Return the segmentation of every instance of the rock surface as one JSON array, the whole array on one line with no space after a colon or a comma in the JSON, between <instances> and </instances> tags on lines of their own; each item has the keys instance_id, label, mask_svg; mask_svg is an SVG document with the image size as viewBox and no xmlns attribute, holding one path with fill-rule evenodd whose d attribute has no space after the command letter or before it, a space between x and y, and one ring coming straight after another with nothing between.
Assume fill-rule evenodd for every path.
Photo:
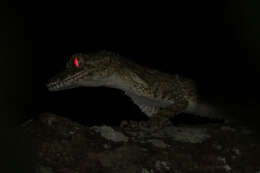
<instances>
[{"instance_id":1,"label":"rock surface","mask_svg":"<svg viewBox=\"0 0 260 173\"><path fill-rule=\"evenodd\" d=\"M45 113L38 116L40 117L23 124L24 131L31 136L36 149L38 169L37 173L158 173L170 172L173 173L221 173L225 172L246 173L257 173L260 169L260 146L255 137L254 133L244 127L238 125L226 124L213 124L190 126L169 126L152 133L147 130L139 130L123 129L119 127L99 126L88 127L51 113Z\"/></svg>"}]
</instances>

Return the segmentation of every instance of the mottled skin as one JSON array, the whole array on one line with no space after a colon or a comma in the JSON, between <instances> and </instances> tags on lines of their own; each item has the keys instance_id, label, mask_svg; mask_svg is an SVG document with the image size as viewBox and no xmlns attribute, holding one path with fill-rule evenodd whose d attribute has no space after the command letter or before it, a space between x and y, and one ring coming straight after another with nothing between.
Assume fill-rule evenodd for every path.
<instances>
[{"instance_id":1,"label":"mottled skin","mask_svg":"<svg viewBox=\"0 0 260 173\"><path fill-rule=\"evenodd\" d=\"M197 98L196 88L193 81L182 77L178 75L171 75L164 73L145 67L143 67L115 53L104 51L94 53L88 54L74 54L67 63L64 71L58 74L48 81L47 87L51 91L55 91L78 87L80 86L93 87L97 87L102 86L120 89L125 92L126 95L130 97L133 101L150 119L149 124L159 127L171 117L185 111L191 102L196 102ZM80 63L78 68L73 64L76 57Z\"/></svg>"}]
</instances>

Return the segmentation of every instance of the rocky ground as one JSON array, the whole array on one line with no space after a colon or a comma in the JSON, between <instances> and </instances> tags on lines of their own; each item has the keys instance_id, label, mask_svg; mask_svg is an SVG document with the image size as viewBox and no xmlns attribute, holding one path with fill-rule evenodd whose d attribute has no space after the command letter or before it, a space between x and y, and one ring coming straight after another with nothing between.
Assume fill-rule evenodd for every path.
<instances>
[{"instance_id":1,"label":"rocky ground","mask_svg":"<svg viewBox=\"0 0 260 173\"><path fill-rule=\"evenodd\" d=\"M245 127L227 123L217 123L198 125L187 125L169 126L152 133L148 129L137 130L118 127L113 127L105 125L88 127L59 116L49 113L45 113L38 116L38 118L28 121L22 125L25 132L32 137L36 152L37 172L40 173L158 173L170 172L173 173L222 173L226 172L243 173L260 173L260 146L256 139L256 134Z\"/></svg>"}]
</instances>

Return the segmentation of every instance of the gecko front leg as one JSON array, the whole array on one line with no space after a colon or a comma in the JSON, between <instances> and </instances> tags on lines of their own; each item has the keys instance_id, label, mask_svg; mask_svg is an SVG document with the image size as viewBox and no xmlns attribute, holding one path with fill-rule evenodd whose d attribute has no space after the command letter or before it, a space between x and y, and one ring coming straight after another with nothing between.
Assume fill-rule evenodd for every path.
<instances>
[{"instance_id":1,"label":"gecko front leg","mask_svg":"<svg viewBox=\"0 0 260 173\"><path fill-rule=\"evenodd\" d=\"M185 110L188 105L188 101L184 99L179 99L178 102L175 103L168 106L164 108L160 108L157 113L156 113L149 118L149 120L145 121L141 121L139 122L135 121L131 121L125 122L125 121L121 123L121 127L124 127L133 129L137 128L142 129L148 129L152 131L157 130L158 130L171 124L170 119L176 115L177 115Z\"/></svg>"},{"instance_id":2,"label":"gecko front leg","mask_svg":"<svg viewBox=\"0 0 260 173\"><path fill-rule=\"evenodd\" d=\"M153 130L161 129L162 128L170 124L171 124L170 119L171 118L181 113L185 110L188 105L188 101L184 100L186 99L180 99L182 100L178 100L178 102L170 105L165 108L160 108L158 112L159 113L154 114L150 119L142 124L143 127L148 128L148 127Z\"/></svg>"}]
</instances>

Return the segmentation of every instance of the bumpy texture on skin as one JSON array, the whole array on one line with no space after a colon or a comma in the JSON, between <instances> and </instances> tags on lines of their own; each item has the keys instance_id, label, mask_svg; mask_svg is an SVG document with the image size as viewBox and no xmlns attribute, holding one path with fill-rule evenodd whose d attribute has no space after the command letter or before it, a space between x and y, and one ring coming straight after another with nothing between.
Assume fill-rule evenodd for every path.
<instances>
[{"instance_id":1,"label":"bumpy texture on skin","mask_svg":"<svg viewBox=\"0 0 260 173\"><path fill-rule=\"evenodd\" d=\"M95 87L102 86L120 89L124 91L126 95L130 97L137 106L149 117L163 117L168 118L184 111L188 106L190 102L196 102L197 98L196 88L194 83L192 80L184 78L178 75L171 75L164 73L145 67L143 67L115 53L104 51L88 54L74 54L67 63L65 70L54 77L48 82L47 86L50 91L55 91L83 86L90 87ZM80 63L78 69L73 63L76 57Z\"/></svg>"}]
</instances>

